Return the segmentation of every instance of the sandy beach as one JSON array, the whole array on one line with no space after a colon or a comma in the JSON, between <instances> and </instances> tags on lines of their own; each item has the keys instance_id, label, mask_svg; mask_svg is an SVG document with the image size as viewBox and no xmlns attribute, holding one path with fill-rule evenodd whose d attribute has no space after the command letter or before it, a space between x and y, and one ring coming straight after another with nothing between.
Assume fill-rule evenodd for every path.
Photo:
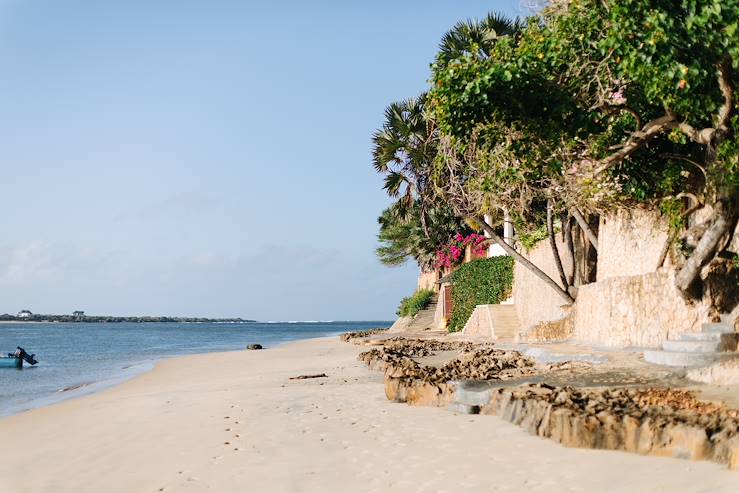
<instances>
[{"instance_id":1,"label":"sandy beach","mask_svg":"<svg viewBox=\"0 0 739 493\"><path fill-rule=\"evenodd\" d=\"M154 370L106 391L0 420L0 434L5 444L0 462L0 492L113 492L234 491L277 492L466 491L739 492L739 474L714 463L639 456L616 452L570 449L530 435L515 426L491 416L460 416L441 409L410 406L388 402L384 395L381 374L371 371L355 360L361 348L332 338L296 342L268 350L205 354L162 361ZM297 375L327 373L327 378L289 380Z\"/></svg>"}]
</instances>

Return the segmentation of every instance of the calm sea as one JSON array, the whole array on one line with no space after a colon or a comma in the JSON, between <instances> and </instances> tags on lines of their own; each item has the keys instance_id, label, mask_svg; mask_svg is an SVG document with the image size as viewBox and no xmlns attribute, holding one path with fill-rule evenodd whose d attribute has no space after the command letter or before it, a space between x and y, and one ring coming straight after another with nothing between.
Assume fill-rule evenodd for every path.
<instances>
[{"instance_id":1,"label":"calm sea","mask_svg":"<svg viewBox=\"0 0 739 493\"><path fill-rule=\"evenodd\" d=\"M8 415L99 390L120 382L149 369L161 358L198 353L243 349L247 344L258 343L267 348L289 341L333 335L348 331L390 326L389 322L375 321L371 322L323 322L214 324L198 323L78 323L0 324L0 354L12 352L18 345L35 354L40 363L34 367L24 366L23 370L0 368L0 416Z\"/></svg>"}]
</instances>

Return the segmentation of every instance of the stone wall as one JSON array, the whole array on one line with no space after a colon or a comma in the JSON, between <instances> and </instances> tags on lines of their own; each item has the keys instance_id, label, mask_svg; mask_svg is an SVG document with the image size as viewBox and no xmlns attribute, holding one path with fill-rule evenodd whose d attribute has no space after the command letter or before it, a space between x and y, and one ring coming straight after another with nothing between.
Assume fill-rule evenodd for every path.
<instances>
[{"instance_id":1,"label":"stone wall","mask_svg":"<svg viewBox=\"0 0 739 493\"><path fill-rule=\"evenodd\" d=\"M620 211L608 216L601 216L598 234L598 250L597 281L624 276L631 276L652 273L658 268L657 264L668 237L668 226L658 213L637 209L625 211Z\"/></svg>"},{"instance_id":2,"label":"stone wall","mask_svg":"<svg viewBox=\"0 0 739 493\"><path fill-rule=\"evenodd\" d=\"M559 320L567 314L562 307L564 302L560 295L517 261L514 266L513 300L515 304L519 322L524 333L543 321ZM558 283L560 279L548 239L540 242L530 252L523 252L525 256ZM557 235L558 247L566 273L571 267L571 260L567 254L566 246L561 240L561 236Z\"/></svg>"},{"instance_id":3,"label":"stone wall","mask_svg":"<svg viewBox=\"0 0 739 493\"><path fill-rule=\"evenodd\" d=\"M440 277L440 272L437 270L425 271L427 270L422 270L419 274L418 280L418 284L417 289L420 290L430 289L431 290L438 291L438 284L436 284Z\"/></svg>"},{"instance_id":4,"label":"stone wall","mask_svg":"<svg viewBox=\"0 0 739 493\"><path fill-rule=\"evenodd\" d=\"M598 236L599 250L597 272L598 282L579 287L577 299L564 333L571 332L574 339L611 347L657 347L666 339L675 337L684 332L700 330L701 323L708 320L710 310L703 304L687 305L673 284L673 275L668 266L657 271L657 263L667 240L667 228L665 222L657 213L636 209L612 214L601 218ZM523 332L537 338L541 327L548 327L552 321L562 320L566 314L560 296L521 265L516 264L513 295ZM559 278L548 241L542 241L526 256L555 280ZM570 265L563 245L558 241L564 264Z\"/></svg>"},{"instance_id":5,"label":"stone wall","mask_svg":"<svg viewBox=\"0 0 739 493\"><path fill-rule=\"evenodd\" d=\"M478 305L474 310L470 316L462 331L462 334L467 337L474 338L482 338L489 339L493 337L492 322L489 310L486 308L490 305Z\"/></svg>"},{"instance_id":6,"label":"stone wall","mask_svg":"<svg viewBox=\"0 0 739 493\"><path fill-rule=\"evenodd\" d=\"M682 298L674 283L673 273L664 269L657 272L633 276L614 277L580 287L574 309L574 339L611 347L658 347L664 340L676 338L681 333L700 330L701 324L709 318L709 309L702 304L688 305Z\"/></svg>"}]
</instances>

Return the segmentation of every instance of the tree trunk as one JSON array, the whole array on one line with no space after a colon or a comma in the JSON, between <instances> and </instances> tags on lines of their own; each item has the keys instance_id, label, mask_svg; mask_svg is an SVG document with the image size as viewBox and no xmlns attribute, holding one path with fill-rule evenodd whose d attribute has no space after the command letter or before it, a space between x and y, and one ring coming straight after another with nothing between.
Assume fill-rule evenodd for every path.
<instances>
[{"instance_id":1,"label":"tree trunk","mask_svg":"<svg viewBox=\"0 0 739 493\"><path fill-rule=\"evenodd\" d=\"M699 298L700 294L697 288L702 268L714 258L722 241L735 222L736 211L727 211L725 204L718 202L710 225L701 238L693 252L675 277L675 285L687 299Z\"/></svg>"},{"instance_id":2,"label":"tree trunk","mask_svg":"<svg viewBox=\"0 0 739 493\"><path fill-rule=\"evenodd\" d=\"M588 239L597 253L598 247L598 242L597 237L592 230L583 216L577 208L573 208L571 212L573 216L577 221L581 228L585 233Z\"/></svg>"},{"instance_id":3,"label":"tree trunk","mask_svg":"<svg viewBox=\"0 0 739 493\"><path fill-rule=\"evenodd\" d=\"M550 277L535 265L523 256L496 234L494 229L483 218L475 217L469 217L475 222L480 224L484 230L489 234L490 238L503 248L503 250L528 269L535 275L557 292L558 295L569 304L575 302L571 295L564 290Z\"/></svg>"},{"instance_id":4,"label":"tree trunk","mask_svg":"<svg viewBox=\"0 0 739 493\"><path fill-rule=\"evenodd\" d=\"M568 292L568 281L566 277L557 245L553 222L553 207L550 199L547 205L547 229L550 245L552 252L564 290Z\"/></svg>"},{"instance_id":5,"label":"tree trunk","mask_svg":"<svg viewBox=\"0 0 739 493\"><path fill-rule=\"evenodd\" d=\"M568 286L574 286L575 282L576 268L576 261L575 250L573 242L571 220L568 214L564 213L562 214L563 234L564 240L567 247L571 262L570 271L568 275Z\"/></svg>"}]
</instances>

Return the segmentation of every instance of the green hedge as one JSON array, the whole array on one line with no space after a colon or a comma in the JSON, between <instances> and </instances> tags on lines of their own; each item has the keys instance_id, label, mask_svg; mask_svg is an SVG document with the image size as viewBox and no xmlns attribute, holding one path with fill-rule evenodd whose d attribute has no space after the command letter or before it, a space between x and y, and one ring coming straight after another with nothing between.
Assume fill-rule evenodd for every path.
<instances>
[{"instance_id":1,"label":"green hedge","mask_svg":"<svg viewBox=\"0 0 739 493\"><path fill-rule=\"evenodd\" d=\"M461 266L458 270L454 272L451 279L453 308L451 319L448 326L450 332L461 331L477 305L486 304L497 304L509 297L512 289L514 259L508 256L497 256L468 263Z\"/></svg>"},{"instance_id":2,"label":"green hedge","mask_svg":"<svg viewBox=\"0 0 739 493\"><path fill-rule=\"evenodd\" d=\"M435 293L433 290L419 290L411 296L403 298L396 312L398 316L413 316L428 306L432 300Z\"/></svg>"}]
</instances>

